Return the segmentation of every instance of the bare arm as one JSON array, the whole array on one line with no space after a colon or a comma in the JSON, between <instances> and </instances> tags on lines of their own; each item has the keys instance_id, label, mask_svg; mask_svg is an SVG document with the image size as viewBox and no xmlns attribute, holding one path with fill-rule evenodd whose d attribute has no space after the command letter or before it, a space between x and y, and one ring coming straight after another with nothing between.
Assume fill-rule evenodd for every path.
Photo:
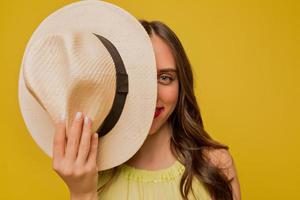
<instances>
[{"instance_id":1,"label":"bare arm","mask_svg":"<svg viewBox=\"0 0 300 200\"><path fill-rule=\"evenodd\" d=\"M96 165L96 161L98 142L98 135L91 133L92 121L86 116L83 121L83 113L77 113L76 118L72 120L71 126L68 130L68 135L66 132L65 121L63 120L57 123L55 137L54 135L53 150L53 168L67 185L70 192L70 196L71 200L97 200L97 190L98 170Z\"/></svg>"}]
</instances>

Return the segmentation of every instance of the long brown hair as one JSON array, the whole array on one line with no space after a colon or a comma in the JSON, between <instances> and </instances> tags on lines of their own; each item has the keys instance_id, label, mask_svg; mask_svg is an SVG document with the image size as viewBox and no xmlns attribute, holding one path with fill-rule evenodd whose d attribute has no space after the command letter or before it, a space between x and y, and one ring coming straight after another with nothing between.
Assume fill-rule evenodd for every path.
<instances>
[{"instance_id":1,"label":"long brown hair","mask_svg":"<svg viewBox=\"0 0 300 200\"><path fill-rule=\"evenodd\" d=\"M153 21L139 20L147 32L150 37L154 34L163 39L169 46L172 52L176 64L178 80L179 80L179 95L176 107L174 111L168 119L172 126L171 147L172 152L185 167L185 169L180 182L180 192L183 199L188 200L188 195L191 190L193 194L192 183L193 177L195 177L202 182L212 197L217 200L232 200L232 189L229 181L220 169L210 163L203 152L209 148L216 149L228 149L228 147L212 139L204 129L202 118L200 113L200 109L197 103L194 91L194 86L192 68L188 58L180 41L174 32L165 24L159 21ZM111 183L113 175L117 173L115 167L112 172L112 177L107 183L107 184ZM106 184L99 188L98 190L102 189Z\"/></svg>"},{"instance_id":2,"label":"long brown hair","mask_svg":"<svg viewBox=\"0 0 300 200\"><path fill-rule=\"evenodd\" d=\"M195 98L193 76L191 65L182 45L175 33L165 24L159 21L155 21L149 22L145 20L139 20L151 38L152 33L154 33L165 41L169 46L174 57L178 73L179 85L179 98L175 109L169 119L173 127L173 131L171 141L171 149L174 155L176 155L179 161L185 165L185 170L180 182L180 191L183 198L186 199L192 185L192 180L193 176L197 177L206 187L210 194L217 200L232 200L232 189L229 182L219 168L211 165L207 159L205 159L204 150L210 148L217 149L219 148L228 149L228 147L219 143L211 138L207 132L205 131L199 107Z\"/></svg>"}]
</instances>

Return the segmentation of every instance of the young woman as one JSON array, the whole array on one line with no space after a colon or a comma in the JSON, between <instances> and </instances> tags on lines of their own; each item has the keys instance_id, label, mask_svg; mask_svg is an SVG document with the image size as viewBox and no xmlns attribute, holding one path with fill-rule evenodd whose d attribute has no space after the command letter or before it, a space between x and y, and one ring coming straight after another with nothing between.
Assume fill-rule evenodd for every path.
<instances>
[{"instance_id":1,"label":"young woman","mask_svg":"<svg viewBox=\"0 0 300 200\"><path fill-rule=\"evenodd\" d=\"M73 200L98 199L102 200L109 199L192 199L237 200L241 199L239 183L234 163L227 147L212 139L204 129L199 107L195 98L192 69L187 56L178 38L172 30L162 22L156 21L149 22L144 20L140 20L152 41L157 67L158 87L157 106L152 125L147 138L143 145L135 155L125 163L112 169L97 173L96 160L98 137L90 137L91 120L79 112L70 128L70 138L66 140L64 123L57 124L54 145L53 168L67 184Z\"/></svg>"}]
</instances>

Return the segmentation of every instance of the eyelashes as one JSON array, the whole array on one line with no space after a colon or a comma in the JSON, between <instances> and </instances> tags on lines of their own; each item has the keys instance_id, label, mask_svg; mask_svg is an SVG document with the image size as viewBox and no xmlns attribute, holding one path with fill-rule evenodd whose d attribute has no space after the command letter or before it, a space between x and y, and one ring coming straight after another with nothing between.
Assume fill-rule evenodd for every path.
<instances>
[{"instance_id":1,"label":"eyelashes","mask_svg":"<svg viewBox=\"0 0 300 200\"><path fill-rule=\"evenodd\" d=\"M174 78L172 76L165 74L160 74L162 75L158 75L158 82L167 85L165 84L170 84L173 80L174 82Z\"/></svg>"}]
</instances>

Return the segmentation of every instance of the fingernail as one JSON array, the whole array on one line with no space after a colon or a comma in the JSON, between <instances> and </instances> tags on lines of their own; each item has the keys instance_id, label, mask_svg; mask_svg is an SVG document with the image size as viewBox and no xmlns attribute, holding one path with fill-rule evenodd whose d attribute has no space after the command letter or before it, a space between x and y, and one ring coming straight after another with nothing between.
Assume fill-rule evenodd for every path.
<instances>
[{"instance_id":1,"label":"fingernail","mask_svg":"<svg viewBox=\"0 0 300 200\"><path fill-rule=\"evenodd\" d=\"M84 123L86 126L89 122L89 119L86 115L84 119Z\"/></svg>"},{"instance_id":2,"label":"fingernail","mask_svg":"<svg viewBox=\"0 0 300 200\"><path fill-rule=\"evenodd\" d=\"M98 134L96 133L95 132L93 136L95 137L93 138L98 138Z\"/></svg>"},{"instance_id":3,"label":"fingernail","mask_svg":"<svg viewBox=\"0 0 300 200\"><path fill-rule=\"evenodd\" d=\"M77 112L76 115L75 119L78 120L80 120L82 115L82 113L81 112Z\"/></svg>"}]
</instances>

